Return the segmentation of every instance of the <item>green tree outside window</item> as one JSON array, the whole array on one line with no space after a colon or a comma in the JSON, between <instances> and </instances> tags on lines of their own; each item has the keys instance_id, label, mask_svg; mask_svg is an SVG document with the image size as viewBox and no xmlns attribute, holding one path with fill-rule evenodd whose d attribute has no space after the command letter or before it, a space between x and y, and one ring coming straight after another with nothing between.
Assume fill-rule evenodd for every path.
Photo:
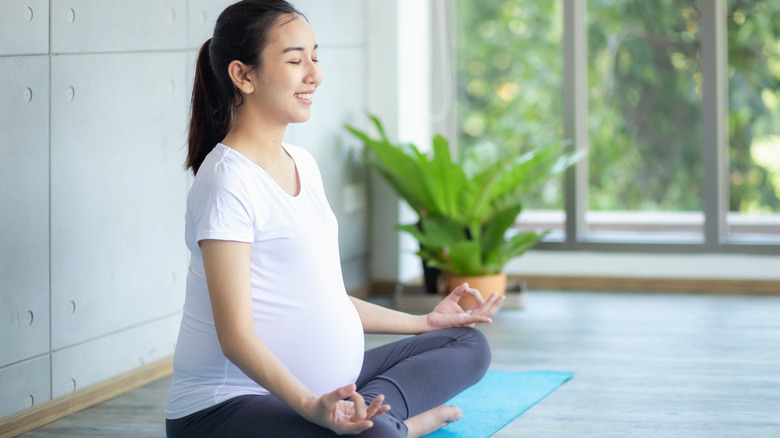
<instances>
[{"instance_id":1,"label":"green tree outside window","mask_svg":"<svg viewBox=\"0 0 780 438\"><path fill-rule=\"evenodd\" d=\"M589 209L628 211L701 211L702 153L699 0L588 0L588 51ZM491 2L460 0L456 1L459 148L463 151L482 146L515 147L562 138L561 96L562 80L562 2L545 0L510 0ZM780 213L780 26L780 1L729 0L727 15L729 107L728 117L730 173L729 211L751 214ZM527 204L525 208L560 209L563 201L560 187L551 187Z\"/></svg>"}]
</instances>

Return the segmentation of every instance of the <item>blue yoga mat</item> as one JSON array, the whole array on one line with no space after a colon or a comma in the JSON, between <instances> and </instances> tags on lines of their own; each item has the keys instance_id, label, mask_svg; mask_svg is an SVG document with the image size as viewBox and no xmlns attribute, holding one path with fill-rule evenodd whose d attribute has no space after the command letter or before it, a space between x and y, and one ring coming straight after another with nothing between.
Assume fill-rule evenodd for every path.
<instances>
[{"instance_id":1,"label":"blue yoga mat","mask_svg":"<svg viewBox=\"0 0 780 438\"><path fill-rule=\"evenodd\" d=\"M445 404L459 406L463 412L463 418L425 437L428 438L486 438L492 435L551 393L561 385L572 378L573 374L568 372L544 371L536 371L520 372L491 370L486 373L482 380L455 397Z\"/></svg>"}]
</instances>

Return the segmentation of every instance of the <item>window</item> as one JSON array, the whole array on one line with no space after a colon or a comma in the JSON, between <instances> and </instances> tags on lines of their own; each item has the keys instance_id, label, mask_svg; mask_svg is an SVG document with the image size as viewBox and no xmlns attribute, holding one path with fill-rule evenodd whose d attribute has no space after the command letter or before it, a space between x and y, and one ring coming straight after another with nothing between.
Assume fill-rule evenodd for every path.
<instances>
[{"instance_id":1,"label":"window","mask_svg":"<svg viewBox=\"0 0 780 438\"><path fill-rule=\"evenodd\" d=\"M571 138L577 148L587 149L587 159L571 169L564 183L552 184L527 202L518 226L542 226L556 230L543 245L548 248L701 251L780 253L780 37L780 3L769 0L657 0L650 2L642 0L508 0L493 2L455 1L459 150L490 146Z\"/></svg>"},{"instance_id":2,"label":"window","mask_svg":"<svg viewBox=\"0 0 780 438\"><path fill-rule=\"evenodd\" d=\"M534 0L495 2L462 1L457 3L456 18L457 85L458 152L462 154L475 147L495 147L528 148L541 142L560 142L564 140L560 91L563 71L560 50L563 35L562 3L558 1ZM528 214L560 230L564 226L562 179L546 186L542 192L531 195L525 204Z\"/></svg>"},{"instance_id":3,"label":"window","mask_svg":"<svg viewBox=\"0 0 780 438\"><path fill-rule=\"evenodd\" d=\"M726 20L728 36L728 94L729 98L728 119L729 195L729 207L726 219L729 235L753 236L760 240L763 234L780 234L780 146L780 40L780 3L769 0L760 1L728 0L727 5Z\"/></svg>"},{"instance_id":4,"label":"window","mask_svg":"<svg viewBox=\"0 0 780 438\"><path fill-rule=\"evenodd\" d=\"M630 1L590 0L587 4L587 65L588 103L587 126L589 151L586 232L592 235L617 236L622 233L663 233L665 238L703 240L702 185L701 69L698 59L700 40L697 0L665 1Z\"/></svg>"}]
</instances>

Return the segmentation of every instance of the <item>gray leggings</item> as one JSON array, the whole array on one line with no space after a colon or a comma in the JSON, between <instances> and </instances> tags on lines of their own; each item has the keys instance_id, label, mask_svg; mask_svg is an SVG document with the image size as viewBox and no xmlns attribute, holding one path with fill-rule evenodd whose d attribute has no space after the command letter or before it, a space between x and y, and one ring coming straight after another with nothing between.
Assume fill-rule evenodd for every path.
<instances>
[{"instance_id":1,"label":"gray leggings","mask_svg":"<svg viewBox=\"0 0 780 438\"><path fill-rule=\"evenodd\" d=\"M365 352L363 367L357 382L358 391L369 404L378 394L385 394L385 402L392 410L373 419L374 426L357 436L367 438L407 437L407 429L404 420L442 404L482 378L492 358L487 341L481 332L472 328L450 328L410 337ZM274 395L248 395L237 397L182 418L166 421L167 438L196 437L264 438L269 437L337 437L335 433L307 421Z\"/></svg>"}]
</instances>

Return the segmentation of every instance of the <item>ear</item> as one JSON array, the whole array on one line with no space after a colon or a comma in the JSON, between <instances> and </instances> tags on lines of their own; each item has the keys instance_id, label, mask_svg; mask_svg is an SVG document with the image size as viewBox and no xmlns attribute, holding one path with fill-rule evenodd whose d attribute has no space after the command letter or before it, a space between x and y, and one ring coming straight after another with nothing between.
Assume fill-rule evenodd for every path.
<instances>
[{"instance_id":1,"label":"ear","mask_svg":"<svg viewBox=\"0 0 780 438\"><path fill-rule=\"evenodd\" d=\"M228 66L228 74L235 86L244 94L251 94L254 90L254 78L249 67L240 61L236 60L232 60Z\"/></svg>"}]
</instances>

